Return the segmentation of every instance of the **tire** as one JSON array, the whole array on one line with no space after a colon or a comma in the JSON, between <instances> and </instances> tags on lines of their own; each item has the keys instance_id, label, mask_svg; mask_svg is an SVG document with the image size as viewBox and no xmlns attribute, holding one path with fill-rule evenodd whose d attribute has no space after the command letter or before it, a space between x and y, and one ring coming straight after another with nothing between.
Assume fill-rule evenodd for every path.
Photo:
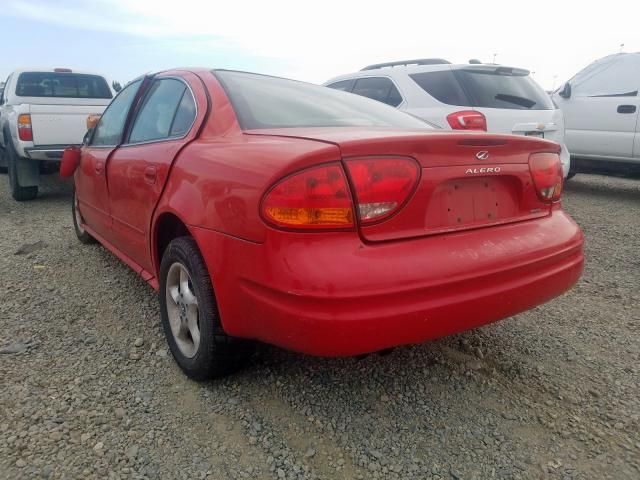
<instances>
[{"instance_id":1,"label":"tire","mask_svg":"<svg viewBox=\"0 0 640 480\"><path fill-rule=\"evenodd\" d=\"M77 237L80 242L84 244L92 244L97 242L84 228L84 221L78 207L78 202L76 192L74 188L72 198L72 216L74 228Z\"/></svg>"},{"instance_id":2,"label":"tire","mask_svg":"<svg viewBox=\"0 0 640 480\"><path fill-rule=\"evenodd\" d=\"M6 154L6 148L0 147L0 174L5 174L8 172Z\"/></svg>"},{"instance_id":3,"label":"tire","mask_svg":"<svg viewBox=\"0 0 640 480\"><path fill-rule=\"evenodd\" d=\"M160 274L159 302L163 329L175 361L189 378L200 381L225 376L241 368L246 362L252 351L252 344L248 341L230 337L223 331L210 277L201 254L194 240L190 237L180 237L173 240L166 249L161 262Z\"/></svg>"},{"instance_id":4,"label":"tire","mask_svg":"<svg viewBox=\"0 0 640 480\"><path fill-rule=\"evenodd\" d=\"M567 173L566 181L567 181L575 177L577 173L576 171L570 169L568 175Z\"/></svg>"},{"instance_id":5,"label":"tire","mask_svg":"<svg viewBox=\"0 0 640 480\"><path fill-rule=\"evenodd\" d=\"M6 156L11 194L15 201L26 201L36 199L38 192L38 186L34 186L24 187L20 185L17 172L17 164L19 158L11 142L7 142Z\"/></svg>"}]
</instances>

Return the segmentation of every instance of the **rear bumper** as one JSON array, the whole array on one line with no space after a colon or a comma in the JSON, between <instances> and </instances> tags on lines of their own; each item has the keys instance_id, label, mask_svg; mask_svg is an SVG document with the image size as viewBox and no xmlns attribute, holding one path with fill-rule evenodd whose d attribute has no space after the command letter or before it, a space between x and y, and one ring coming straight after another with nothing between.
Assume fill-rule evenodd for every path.
<instances>
[{"instance_id":1,"label":"rear bumper","mask_svg":"<svg viewBox=\"0 0 640 480\"><path fill-rule=\"evenodd\" d=\"M304 353L326 356L346 356L370 352L400 345L418 343L489 323L524 311L549 300L568 290L579 278L583 268L582 233L573 220L561 210L548 217L520 223L441 236L376 245L363 244L355 234L342 233L317 235L271 232L264 244L254 244L204 229L192 228L212 276L224 329L231 335L259 340Z\"/></svg>"},{"instance_id":2,"label":"rear bumper","mask_svg":"<svg viewBox=\"0 0 640 480\"><path fill-rule=\"evenodd\" d=\"M572 170L578 173L636 173L640 172L640 158L632 159L619 159L597 158L571 157L571 164Z\"/></svg>"},{"instance_id":3,"label":"rear bumper","mask_svg":"<svg viewBox=\"0 0 640 480\"><path fill-rule=\"evenodd\" d=\"M24 149L26 157L34 160L49 161L61 162L64 151L69 145L48 145L46 146L28 147Z\"/></svg>"}]
</instances>

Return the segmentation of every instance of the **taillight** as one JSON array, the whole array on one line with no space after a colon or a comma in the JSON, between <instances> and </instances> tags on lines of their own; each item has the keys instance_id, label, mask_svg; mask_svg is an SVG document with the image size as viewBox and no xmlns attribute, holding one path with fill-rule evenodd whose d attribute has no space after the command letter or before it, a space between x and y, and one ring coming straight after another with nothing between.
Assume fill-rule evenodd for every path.
<instances>
[{"instance_id":1,"label":"taillight","mask_svg":"<svg viewBox=\"0 0 640 480\"><path fill-rule=\"evenodd\" d=\"M320 229L339 229L352 228L354 224L353 205L347 182L341 164L326 164L321 166L310 168L290 176L277 183L266 195L262 203L262 213L267 221L277 227L286 228L315 230Z\"/></svg>"},{"instance_id":2,"label":"taillight","mask_svg":"<svg viewBox=\"0 0 640 480\"><path fill-rule=\"evenodd\" d=\"M459 130L478 130L487 131L487 125L485 116L481 112L469 110L451 113L447 116L447 120L452 129Z\"/></svg>"},{"instance_id":3,"label":"taillight","mask_svg":"<svg viewBox=\"0 0 640 480\"><path fill-rule=\"evenodd\" d=\"M397 212L404 204L415 189L420 175L420 167L415 161L409 158L365 158L345 161L354 190L360 221L363 224L373 223L387 218Z\"/></svg>"},{"instance_id":4,"label":"taillight","mask_svg":"<svg viewBox=\"0 0 640 480\"><path fill-rule=\"evenodd\" d=\"M559 200L562 192L563 174L559 155L554 153L535 153L530 155L529 160L529 167L533 181L540 199L545 202L551 202Z\"/></svg>"},{"instance_id":5,"label":"taillight","mask_svg":"<svg viewBox=\"0 0 640 480\"><path fill-rule=\"evenodd\" d=\"M17 126L19 139L23 141L33 141L33 136L31 120L31 116L28 114L22 114L18 116L18 122Z\"/></svg>"}]
</instances>

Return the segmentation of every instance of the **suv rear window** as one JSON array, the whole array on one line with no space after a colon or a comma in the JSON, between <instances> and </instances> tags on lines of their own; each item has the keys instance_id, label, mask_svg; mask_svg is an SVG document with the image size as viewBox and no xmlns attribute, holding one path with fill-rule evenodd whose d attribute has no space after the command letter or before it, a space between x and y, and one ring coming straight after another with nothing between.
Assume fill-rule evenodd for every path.
<instances>
[{"instance_id":1,"label":"suv rear window","mask_svg":"<svg viewBox=\"0 0 640 480\"><path fill-rule=\"evenodd\" d=\"M490 108L536 110L550 110L554 109L551 99L535 82L528 74L522 74L518 70L507 68L490 68L488 69L465 69L414 74L410 76L421 88L441 102L452 105Z\"/></svg>"},{"instance_id":2,"label":"suv rear window","mask_svg":"<svg viewBox=\"0 0 640 480\"><path fill-rule=\"evenodd\" d=\"M16 87L16 95L27 97L48 97L112 99L112 94L106 81L103 77L96 75L50 72L24 72L19 75Z\"/></svg>"}]
</instances>

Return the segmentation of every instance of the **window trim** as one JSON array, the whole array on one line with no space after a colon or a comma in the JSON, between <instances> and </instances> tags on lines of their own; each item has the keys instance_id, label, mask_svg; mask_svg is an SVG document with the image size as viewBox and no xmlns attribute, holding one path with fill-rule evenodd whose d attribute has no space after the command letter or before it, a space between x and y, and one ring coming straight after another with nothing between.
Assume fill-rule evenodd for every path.
<instances>
[{"instance_id":1,"label":"window trim","mask_svg":"<svg viewBox=\"0 0 640 480\"><path fill-rule=\"evenodd\" d=\"M150 84L145 90L144 94L138 101L141 105L137 105L135 114L132 118L126 130L126 136L124 136L125 140L118 147L124 147L150 144L170 141L181 140L187 137L191 132L197 120L199 112L196 96L188 82L181 77L177 76L163 76L153 78ZM186 86L186 90L181 97L173 117L169 132L173 126L178 109L187 90L189 91L193 100L195 107L195 114L191 124L183 136L169 136L164 138L137 142L130 142L130 135L137 119L144 106L144 102L146 99L151 87L155 81L169 80L170 79L181 81Z\"/></svg>"},{"instance_id":2,"label":"window trim","mask_svg":"<svg viewBox=\"0 0 640 480\"><path fill-rule=\"evenodd\" d=\"M406 101L406 100L394 78L387 75L366 75L362 76L352 77L351 79L355 81L350 92L356 95L360 94L354 92L354 90L358 80L362 79L371 78L385 78L389 79L394 86L398 92L402 101L397 105L392 105L385 102L361 95L360 96L371 99L372 100L379 101L384 104L393 108L400 108Z\"/></svg>"}]
</instances>

